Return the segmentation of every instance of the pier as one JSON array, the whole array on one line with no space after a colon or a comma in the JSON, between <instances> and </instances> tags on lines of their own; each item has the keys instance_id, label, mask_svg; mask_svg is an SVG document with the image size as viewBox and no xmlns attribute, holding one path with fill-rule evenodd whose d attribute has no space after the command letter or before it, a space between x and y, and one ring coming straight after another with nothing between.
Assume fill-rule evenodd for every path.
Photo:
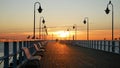
<instances>
[{"instance_id":1,"label":"pier","mask_svg":"<svg viewBox=\"0 0 120 68\"><path fill-rule=\"evenodd\" d=\"M120 68L120 17L119 13L120 9L118 9L120 0L113 0L115 1L110 0L107 2L104 0L74 0L41 0L36 2L32 0L26 1L22 0L16 1L18 0L1 0L0 3L1 12L0 13L0 68Z\"/></svg>"}]
</instances>

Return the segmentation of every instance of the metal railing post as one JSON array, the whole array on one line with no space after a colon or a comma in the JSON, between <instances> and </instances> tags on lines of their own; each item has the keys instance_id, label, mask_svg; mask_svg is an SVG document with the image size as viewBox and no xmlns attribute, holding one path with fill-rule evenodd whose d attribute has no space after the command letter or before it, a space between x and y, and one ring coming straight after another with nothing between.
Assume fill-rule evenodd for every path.
<instances>
[{"instance_id":1,"label":"metal railing post","mask_svg":"<svg viewBox=\"0 0 120 68\"><path fill-rule=\"evenodd\" d=\"M104 51L106 51L106 41L104 39Z\"/></svg>"},{"instance_id":2,"label":"metal railing post","mask_svg":"<svg viewBox=\"0 0 120 68\"><path fill-rule=\"evenodd\" d=\"M25 47L27 47L26 42L25 40L23 43L24 48Z\"/></svg>"},{"instance_id":3,"label":"metal railing post","mask_svg":"<svg viewBox=\"0 0 120 68\"><path fill-rule=\"evenodd\" d=\"M100 50L102 50L102 45L103 47L101 39L99 44L100 46Z\"/></svg>"},{"instance_id":4,"label":"metal railing post","mask_svg":"<svg viewBox=\"0 0 120 68\"><path fill-rule=\"evenodd\" d=\"M98 39L96 47L97 46L96 50L97 49L99 49L99 44L100 46L99 41Z\"/></svg>"},{"instance_id":5,"label":"metal railing post","mask_svg":"<svg viewBox=\"0 0 120 68\"><path fill-rule=\"evenodd\" d=\"M17 42L13 42L13 55L14 53L13 60L13 68L17 68Z\"/></svg>"},{"instance_id":6,"label":"metal railing post","mask_svg":"<svg viewBox=\"0 0 120 68\"><path fill-rule=\"evenodd\" d=\"M112 40L112 52L115 53L115 42L116 41Z\"/></svg>"},{"instance_id":7,"label":"metal railing post","mask_svg":"<svg viewBox=\"0 0 120 68\"><path fill-rule=\"evenodd\" d=\"M94 49L94 40L92 40L92 49Z\"/></svg>"},{"instance_id":8,"label":"metal railing post","mask_svg":"<svg viewBox=\"0 0 120 68\"><path fill-rule=\"evenodd\" d=\"M120 39L119 41L119 55L120 53Z\"/></svg>"},{"instance_id":9,"label":"metal railing post","mask_svg":"<svg viewBox=\"0 0 120 68\"><path fill-rule=\"evenodd\" d=\"M26 41L23 41L23 47L26 47ZM26 58L25 54L23 54L23 60L27 59Z\"/></svg>"},{"instance_id":10,"label":"metal railing post","mask_svg":"<svg viewBox=\"0 0 120 68\"><path fill-rule=\"evenodd\" d=\"M110 52L110 41L108 41L108 52Z\"/></svg>"},{"instance_id":11,"label":"metal railing post","mask_svg":"<svg viewBox=\"0 0 120 68\"><path fill-rule=\"evenodd\" d=\"M9 42L4 42L4 58L5 56L4 61L4 68L8 68L9 66Z\"/></svg>"},{"instance_id":12,"label":"metal railing post","mask_svg":"<svg viewBox=\"0 0 120 68\"><path fill-rule=\"evenodd\" d=\"M94 49L96 49L97 40L96 42L95 39L93 45L94 43Z\"/></svg>"},{"instance_id":13,"label":"metal railing post","mask_svg":"<svg viewBox=\"0 0 120 68\"><path fill-rule=\"evenodd\" d=\"M20 50L19 55L19 63L23 62L22 61L22 48L21 50L22 46L22 41L20 41L19 44L19 52Z\"/></svg>"}]
</instances>

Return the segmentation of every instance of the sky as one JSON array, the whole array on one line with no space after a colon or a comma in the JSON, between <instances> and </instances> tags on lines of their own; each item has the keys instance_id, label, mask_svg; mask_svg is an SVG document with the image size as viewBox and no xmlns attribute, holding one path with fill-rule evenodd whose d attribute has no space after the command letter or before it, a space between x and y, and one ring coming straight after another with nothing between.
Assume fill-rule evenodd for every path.
<instances>
[{"instance_id":1,"label":"sky","mask_svg":"<svg viewBox=\"0 0 120 68\"><path fill-rule=\"evenodd\" d=\"M45 19L49 34L51 35L50 32L60 31L64 31L68 29L68 28L72 30L70 31L73 31L71 25L72 27L75 23L77 25L77 29L78 29L77 33L79 39L79 36L82 36L81 39L85 39L86 29L86 25L84 24L83 23L84 18L87 17L89 18L89 27L90 31L91 39L102 39L106 37L106 38L110 39L111 37L111 23L112 25L111 12L107 15L104 11L106 8L109 1L110 0L0 0L0 38L11 38L15 39L17 36L18 38L21 36L25 38L25 36L30 35L28 34L32 35L33 27L33 18L34 12L33 14L34 8L34 3L39 1L43 10L42 13L38 13L37 10L39 5L37 3L36 6L36 32L38 32L38 28L40 20L40 18L42 15ZM114 6L114 23L115 37L120 37L120 0L111 0ZM103 37L101 38L95 38L99 35ZM57 26L65 26L64 28L62 27L57 28L59 27ZM113 9L111 8L113 7L109 6L110 10ZM54 28L49 28L49 27L53 27Z\"/></svg>"}]
</instances>

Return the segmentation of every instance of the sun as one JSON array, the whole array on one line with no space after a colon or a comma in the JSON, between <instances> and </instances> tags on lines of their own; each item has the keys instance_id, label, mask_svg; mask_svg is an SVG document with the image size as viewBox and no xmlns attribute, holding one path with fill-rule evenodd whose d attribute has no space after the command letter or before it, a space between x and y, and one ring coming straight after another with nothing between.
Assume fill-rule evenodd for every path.
<instances>
[{"instance_id":1,"label":"sun","mask_svg":"<svg viewBox=\"0 0 120 68\"><path fill-rule=\"evenodd\" d=\"M54 33L59 37L68 37L69 36L69 32L67 31L58 31Z\"/></svg>"}]
</instances>

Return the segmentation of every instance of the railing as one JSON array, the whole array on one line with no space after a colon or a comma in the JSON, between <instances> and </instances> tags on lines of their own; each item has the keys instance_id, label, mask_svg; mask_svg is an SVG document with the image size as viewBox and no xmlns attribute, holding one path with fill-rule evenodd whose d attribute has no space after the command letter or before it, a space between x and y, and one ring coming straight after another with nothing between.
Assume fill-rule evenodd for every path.
<instances>
[{"instance_id":1,"label":"railing","mask_svg":"<svg viewBox=\"0 0 120 68\"><path fill-rule=\"evenodd\" d=\"M76 45L89 48L100 50L114 53L120 54L120 40L116 40L112 41L108 40L88 40L90 41L84 40L76 40L72 41L68 41L71 42L70 44Z\"/></svg>"},{"instance_id":2,"label":"railing","mask_svg":"<svg viewBox=\"0 0 120 68\"><path fill-rule=\"evenodd\" d=\"M24 61L25 60L25 57L22 50L21 50L22 47L28 47L28 48L33 47L33 43L35 43L38 42L38 40L37 41L19 41L19 42L17 42L15 41L15 42L4 42L4 56L0 57L0 64L3 63L3 68L9 68L9 67L12 67L12 68L17 68L17 65L18 65L23 62L22 61ZM12 53L11 54L9 54L10 49L9 49L10 43L14 43L12 44ZM34 49L33 48L30 49L30 51L33 53L33 51ZM10 59L12 59L12 62L10 62ZM40 41L39 41L40 42Z\"/></svg>"}]
</instances>

